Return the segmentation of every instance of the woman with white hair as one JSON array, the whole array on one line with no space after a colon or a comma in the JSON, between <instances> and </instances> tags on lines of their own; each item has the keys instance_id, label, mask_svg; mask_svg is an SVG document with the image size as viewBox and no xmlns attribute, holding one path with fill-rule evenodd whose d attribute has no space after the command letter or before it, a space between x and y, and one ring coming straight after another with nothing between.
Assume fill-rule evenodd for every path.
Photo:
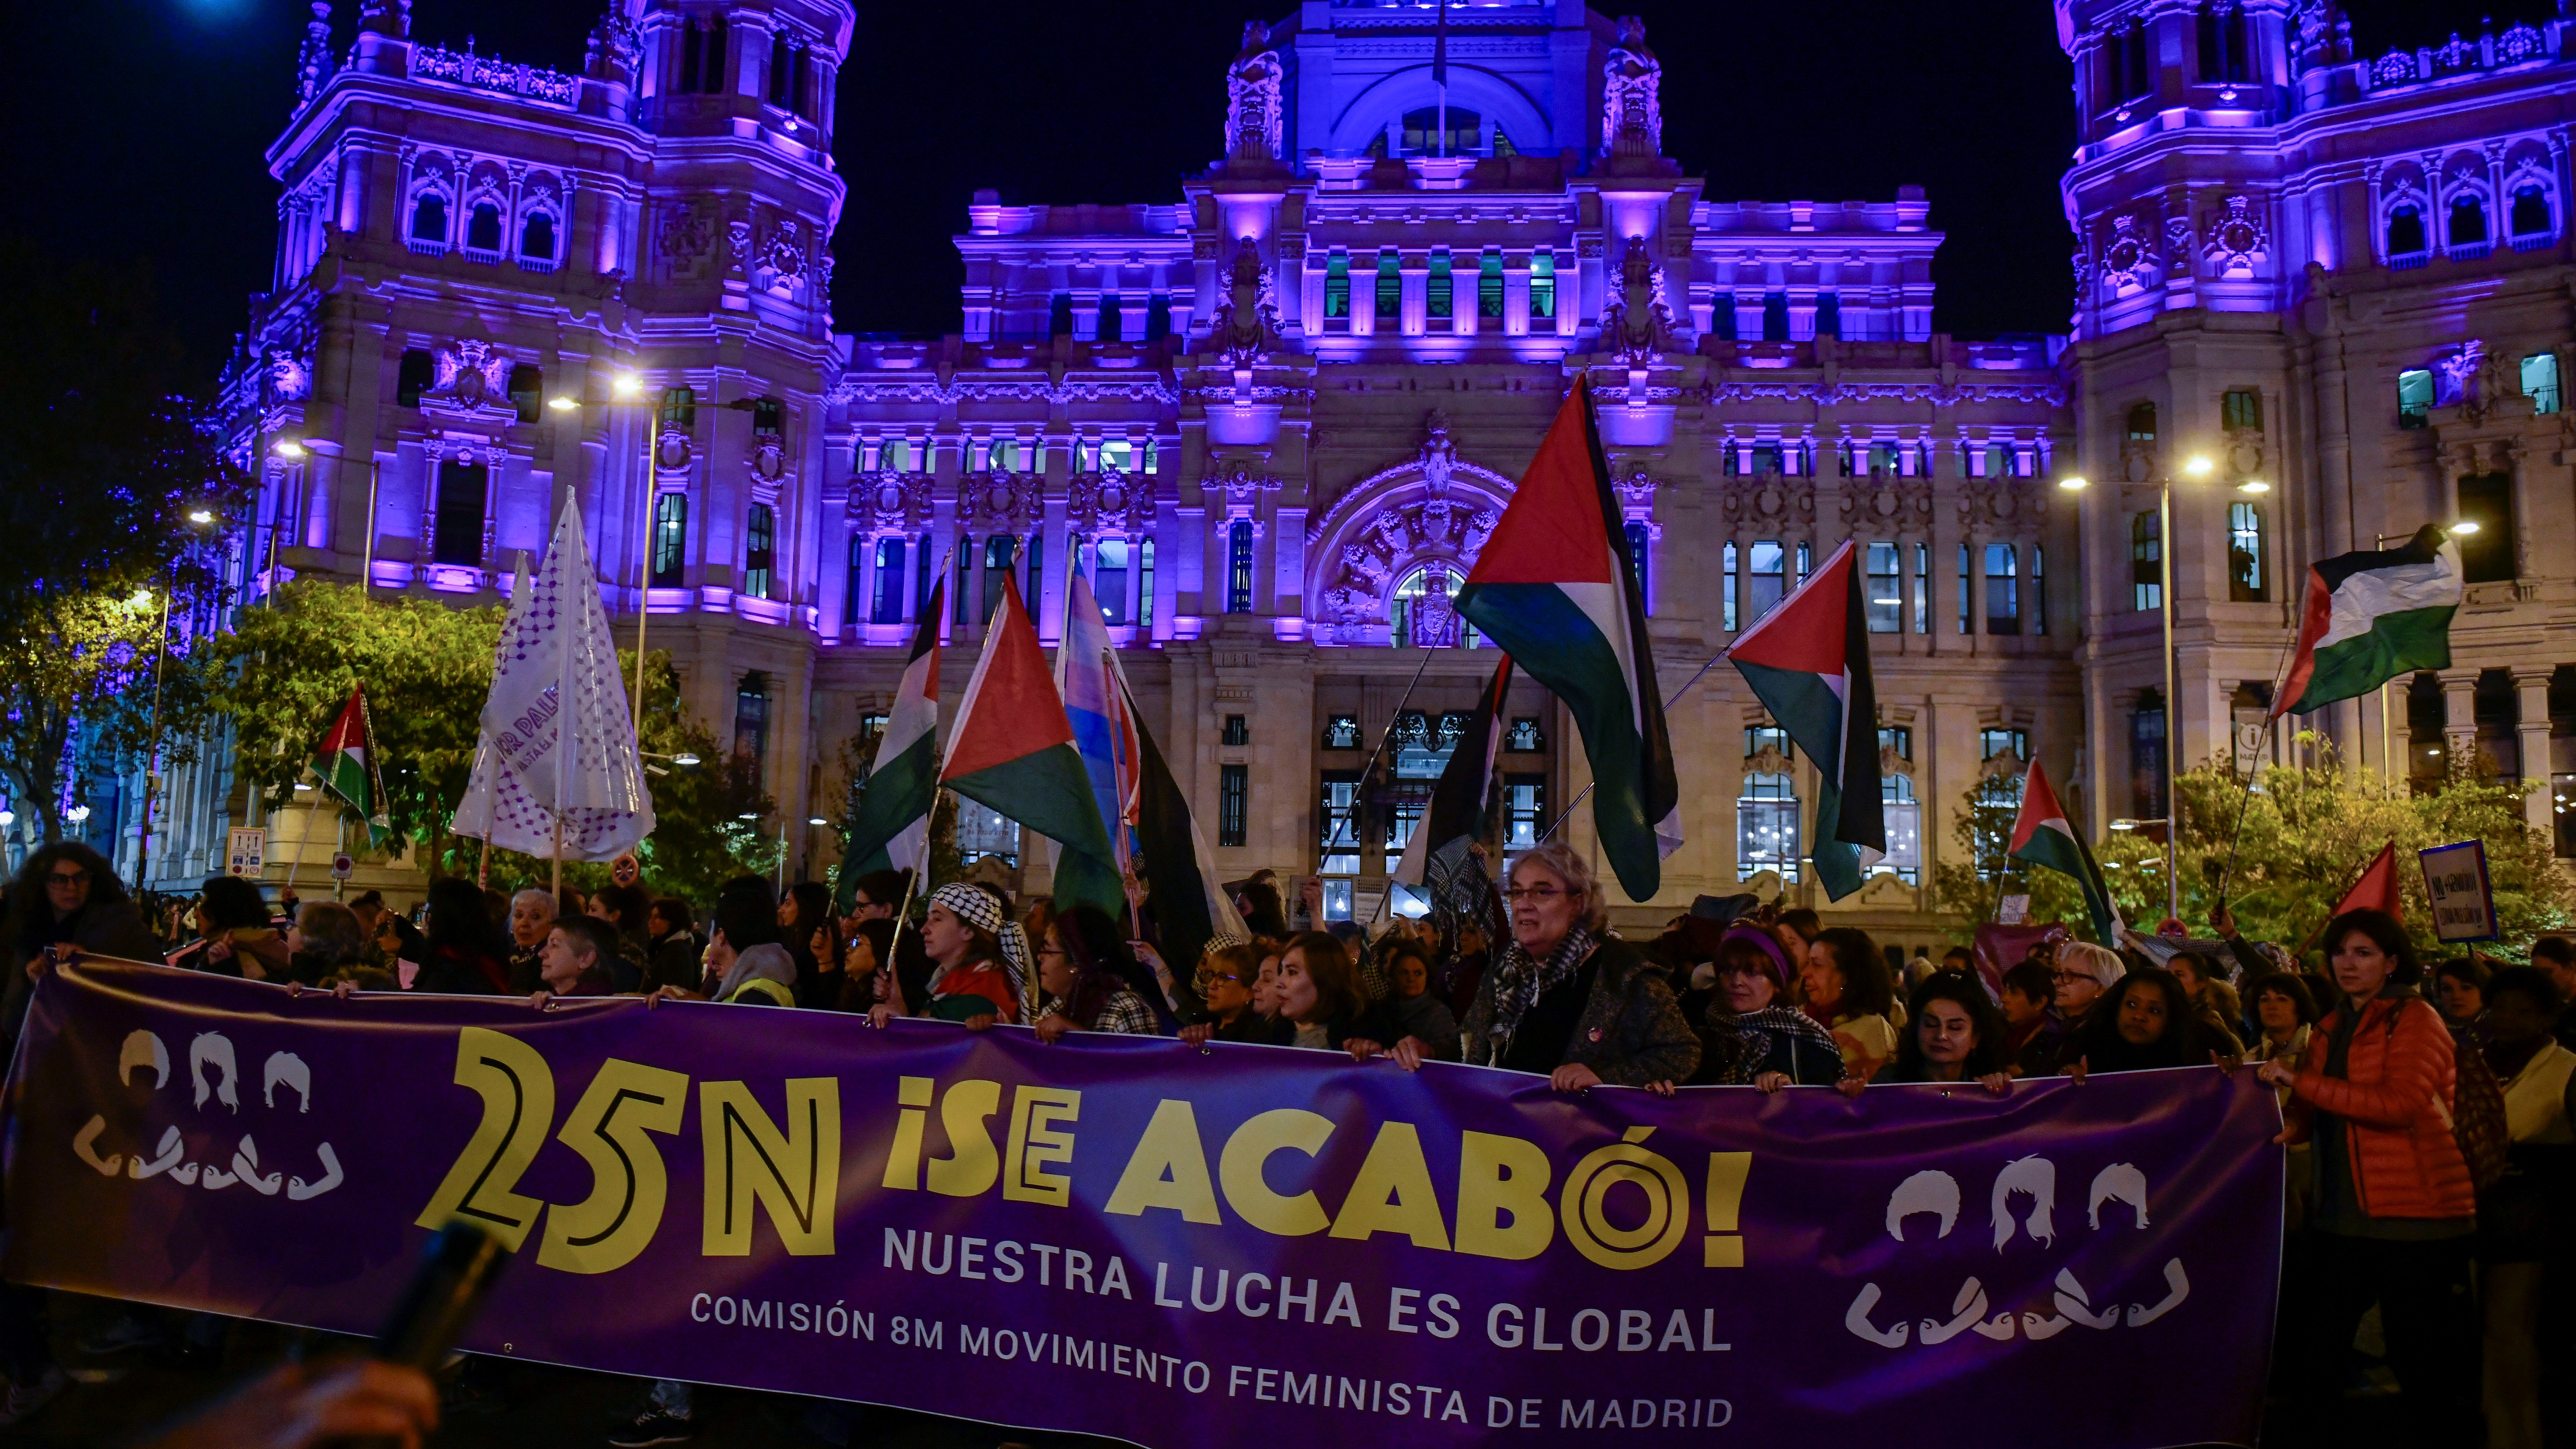
<instances>
[{"instance_id":1,"label":"woman with white hair","mask_svg":"<svg viewBox=\"0 0 2576 1449\"><path fill-rule=\"evenodd\" d=\"M1660 969L1627 943L1605 935L1606 917L1596 880L1582 857L1561 842L1550 842L1517 858L1504 894L1511 918L1511 942L1480 982L1461 1031L1466 1063L1548 1075L1556 1091L1576 1091L1604 1084L1638 1086L1666 1095L1696 1070L1701 1046ZM1433 1053L1425 1043L1408 1035L1390 1053L1409 1071Z\"/></svg>"}]
</instances>

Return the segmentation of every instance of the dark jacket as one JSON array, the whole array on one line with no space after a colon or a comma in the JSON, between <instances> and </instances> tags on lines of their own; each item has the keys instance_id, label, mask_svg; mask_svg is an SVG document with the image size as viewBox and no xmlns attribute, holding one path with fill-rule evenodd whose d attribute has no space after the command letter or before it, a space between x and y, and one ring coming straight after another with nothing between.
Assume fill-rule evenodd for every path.
<instances>
[{"instance_id":1,"label":"dark jacket","mask_svg":"<svg viewBox=\"0 0 2576 1449\"><path fill-rule=\"evenodd\" d=\"M163 959L160 946L131 900L91 901L65 922L15 922L19 958L5 964L7 979L5 994L0 994L0 1020L5 1020L8 1035L13 1042L21 1027L34 987L24 968L47 945L69 945L84 953L154 963Z\"/></svg>"},{"instance_id":2,"label":"dark jacket","mask_svg":"<svg viewBox=\"0 0 2576 1449\"><path fill-rule=\"evenodd\" d=\"M1405 1034L1382 1004L1372 1003L1353 1012L1346 1012L1324 1024L1330 1049L1340 1050L1353 1038L1372 1041L1389 1048ZM1221 1032L1218 1039L1245 1039L1281 1046L1297 1046L1297 1025L1285 1018L1260 1019L1247 1012L1240 1022L1266 1021L1266 1033L1243 1038L1226 1037Z\"/></svg>"},{"instance_id":3,"label":"dark jacket","mask_svg":"<svg viewBox=\"0 0 2576 1449\"><path fill-rule=\"evenodd\" d=\"M511 994L505 965L488 956L470 954L462 947L450 944L431 947L424 944L422 961L410 989L417 992L441 994Z\"/></svg>"},{"instance_id":4,"label":"dark jacket","mask_svg":"<svg viewBox=\"0 0 2576 1449\"><path fill-rule=\"evenodd\" d=\"M700 987L704 973L701 959L703 946L693 932L676 930L653 942L640 989L648 992L663 986L674 986L694 992Z\"/></svg>"},{"instance_id":5,"label":"dark jacket","mask_svg":"<svg viewBox=\"0 0 2576 1449\"><path fill-rule=\"evenodd\" d=\"M1700 1041L1683 1015L1661 967L1624 941L1603 937L1593 951L1598 965L1593 985L1561 1065L1585 1064L1606 1084L1640 1086L1659 1081L1687 1082L1699 1064ZM1461 1029L1470 1058L1493 1027L1493 971L1484 976Z\"/></svg>"}]
</instances>

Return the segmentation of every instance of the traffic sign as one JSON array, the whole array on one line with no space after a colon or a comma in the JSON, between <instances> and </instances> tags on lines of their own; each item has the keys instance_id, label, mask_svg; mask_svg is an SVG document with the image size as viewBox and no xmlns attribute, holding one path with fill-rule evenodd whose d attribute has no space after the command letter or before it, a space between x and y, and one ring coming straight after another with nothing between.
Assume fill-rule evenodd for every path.
<instances>
[{"instance_id":1,"label":"traffic sign","mask_svg":"<svg viewBox=\"0 0 2576 1449\"><path fill-rule=\"evenodd\" d=\"M630 852L616 857L611 864L611 878L617 885L632 887L640 878L640 864L634 854Z\"/></svg>"},{"instance_id":2,"label":"traffic sign","mask_svg":"<svg viewBox=\"0 0 2576 1449\"><path fill-rule=\"evenodd\" d=\"M354 872L355 861L348 853L338 853L332 858L331 873L334 879L344 881L350 879Z\"/></svg>"}]
</instances>

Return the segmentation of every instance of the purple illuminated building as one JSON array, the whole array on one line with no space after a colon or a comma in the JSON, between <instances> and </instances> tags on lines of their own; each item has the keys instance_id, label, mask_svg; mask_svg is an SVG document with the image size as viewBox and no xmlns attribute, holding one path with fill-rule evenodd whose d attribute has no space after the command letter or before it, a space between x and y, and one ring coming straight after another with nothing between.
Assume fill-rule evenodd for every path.
<instances>
[{"instance_id":1,"label":"purple illuminated building","mask_svg":"<svg viewBox=\"0 0 2576 1449\"><path fill-rule=\"evenodd\" d=\"M582 502L612 613L631 631L646 574L650 644L674 651L693 710L761 761L791 823L842 811L841 746L881 720L931 580L945 571L953 692L1007 574L1056 636L1070 566L1085 570L1222 866L1326 876L1330 913L1368 913L1491 658L1449 604L1574 373L1590 375L1671 690L1847 539L1859 547L1876 661L1891 859L1836 915L1912 950L1945 931L1925 888L1971 795L2006 804L2036 752L2100 823L2134 813L2132 762L2164 739L2154 609L2135 608L2158 470L2201 451L2218 461L2175 502L2185 759L2223 748L2246 681L2268 680L2306 560L2501 495L2507 574L2479 585L2449 719L2485 728L2487 630L2527 722L2548 719L2537 631L2569 591L2570 526L2552 350L2566 337L2562 27L2354 63L2329 12L2061 4L2086 130L2065 194L2081 235L2076 336L1967 341L1932 331L1930 200L1722 201L1663 154L1661 68L1641 25L1562 0L1451 5L1441 74L1435 6L1314 0L1242 37L1207 167L1168 202L1029 207L979 192L965 217L961 332L902 342L832 332L826 286L843 185L830 166L832 84L854 17L839 0L632 0L601 23L578 75L416 46L401 0L370 0L343 63L319 6L299 108L269 158L283 189L279 267L232 380L245 453L298 437L311 456L274 459L242 567L489 601L569 490ZM1689 839L1640 922L1739 882L1815 896L1798 859L1815 778L1722 664L1673 705ZM1526 845L1583 787L1581 750L1542 691L1518 689L1503 766L1505 828ZM154 861L184 878L260 809L211 768L184 782ZM1041 885L1046 854L969 806L960 844ZM830 864L830 830L791 826L799 866ZM1360 776L1392 719L1391 774Z\"/></svg>"}]
</instances>

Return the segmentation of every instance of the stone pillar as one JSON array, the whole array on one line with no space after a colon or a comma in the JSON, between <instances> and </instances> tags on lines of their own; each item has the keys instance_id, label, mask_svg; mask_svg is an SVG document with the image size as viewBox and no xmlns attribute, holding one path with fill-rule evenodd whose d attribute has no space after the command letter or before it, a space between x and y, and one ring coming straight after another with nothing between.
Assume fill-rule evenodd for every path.
<instances>
[{"instance_id":1,"label":"stone pillar","mask_svg":"<svg viewBox=\"0 0 2576 1449\"><path fill-rule=\"evenodd\" d=\"M2441 676L2444 710L2444 741L2451 757L2474 761L2476 745L2475 705L2474 694L2478 671L2470 669L2446 671ZM2403 706L2403 699L2392 699L2392 708Z\"/></svg>"},{"instance_id":2,"label":"stone pillar","mask_svg":"<svg viewBox=\"0 0 2576 1449\"><path fill-rule=\"evenodd\" d=\"M2537 785L2525 797L2526 822L2536 831L2549 832L2554 829L2551 736L2548 689L2553 669L2547 666L2512 670L2518 705L2518 737L2521 778L2527 787Z\"/></svg>"}]
</instances>

